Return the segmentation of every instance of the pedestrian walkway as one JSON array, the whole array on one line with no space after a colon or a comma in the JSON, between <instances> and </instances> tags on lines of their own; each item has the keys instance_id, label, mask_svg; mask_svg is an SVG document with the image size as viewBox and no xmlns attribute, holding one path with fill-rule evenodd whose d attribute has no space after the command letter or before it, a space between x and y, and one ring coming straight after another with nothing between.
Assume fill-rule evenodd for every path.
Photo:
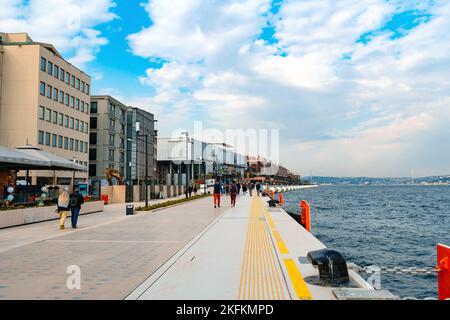
<instances>
[{"instance_id":1,"label":"pedestrian walkway","mask_svg":"<svg viewBox=\"0 0 450 320\"><path fill-rule=\"evenodd\" d=\"M19 227L0 231L0 299L75 299L210 300L290 300L335 299L332 288L312 284L306 279L319 276L317 270L306 258L308 252L325 248L322 243L298 224L280 208L267 208L266 198L242 196L237 199L237 207L231 208L230 197L223 197L221 208L214 209L212 197L198 200L148 213L143 213L133 216L125 216L125 205L108 206L104 213L83 217L78 230L63 232L55 231L57 222L48 223ZM71 265L81 270L81 289L70 290L65 283L70 275L66 272ZM349 270L352 287L373 290L355 271Z\"/></svg>"},{"instance_id":2,"label":"pedestrian walkway","mask_svg":"<svg viewBox=\"0 0 450 320\"><path fill-rule=\"evenodd\" d=\"M172 207L153 213L142 213L135 216L125 216L125 205L112 205L104 207L106 212L80 217L80 229L61 231L57 230L57 222L53 221L8 229L0 230L0 299L122 299L146 278L157 270L160 266L181 249L224 211L211 208L211 198L207 198ZM81 274L81 290L69 290L66 286L68 266L80 266Z\"/></svg>"}]
</instances>

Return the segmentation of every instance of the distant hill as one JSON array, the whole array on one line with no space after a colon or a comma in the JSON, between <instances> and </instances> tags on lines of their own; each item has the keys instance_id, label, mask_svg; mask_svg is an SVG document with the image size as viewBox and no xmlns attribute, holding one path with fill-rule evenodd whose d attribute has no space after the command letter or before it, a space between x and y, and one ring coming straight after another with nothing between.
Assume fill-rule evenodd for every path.
<instances>
[{"instance_id":1,"label":"distant hill","mask_svg":"<svg viewBox=\"0 0 450 320\"><path fill-rule=\"evenodd\" d=\"M315 184L322 184L343 185L409 185L413 184L412 178L383 178L361 177L336 177L316 176L312 176L312 182ZM450 185L450 175L446 175L442 176L435 176L415 178L414 180L414 184L421 185ZM301 178L305 183L309 183L311 180L311 177L305 176Z\"/></svg>"}]
</instances>

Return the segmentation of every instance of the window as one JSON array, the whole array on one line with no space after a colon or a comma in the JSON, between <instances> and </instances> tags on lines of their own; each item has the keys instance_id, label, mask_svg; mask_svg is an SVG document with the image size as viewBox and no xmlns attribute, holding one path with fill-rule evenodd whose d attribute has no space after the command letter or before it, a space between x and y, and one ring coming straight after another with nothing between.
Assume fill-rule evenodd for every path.
<instances>
[{"instance_id":1,"label":"window","mask_svg":"<svg viewBox=\"0 0 450 320\"><path fill-rule=\"evenodd\" d=\"M69 141L67 137L64 137L64 149L67 150L68 150Z\"/></svg>"},{"instance_id":2,"label":"window","mask_svg":"<svg viewBox=\"0 0 450 320\"><path fill-rule=\"evenodd\" d=\"M44 143L44 133L43 131L39 131L38 134L38 143L41 145L45 144Z\"/></svg>"},{"instance_id":3,"label":"window","mask_svg":"<svg viewBox=\"0 0 450 320\"><path fill-rule=\"evenodd\" d=\"M72 116L70 119L70 129L74 129L74 119Z\"/></svg>"},{"instance_id":4,"label":"window","mask_svg":"<svg viewBox=\"0 0 450 320\"><path fill-rule=\"evenodd\" d=\"M81 109L80 107L81 112L85 113L84 112L85 108L85 104L82 100L81 103Z\"/></svg>"},{"instance_id":5,"label":"window","mask_svg":"<svg viewBox=\"0 0 450 320\"><path fill-rule=\"evenodd\" d=\"M90 133L90 139L89 143L92 145L96 145L97 143L97 133Z\"/></svg>"},{"instance_id":6,"label":"window","mask_svg":"<svg viewBox=\"0 0 450 320\"><path fill-rule=\"evenodd\" d=\"M115 116L115 105L111 104L110 105L109 112L111 116Z\"/></svg>"},{"instance_id":7,"label":"window","mask_svg":"<svg viewBox=\"0 0 450 320\"><path fill-rule=\"evenodd\" d=\"M58 112L54 111L52 113L52 120L53 124L57 124L58 116Z\"/></svg>"},{"instance_id":8,"label":"window","mask_svg":"<svg viewBox=\"0 0 450 320\"><path fill-rule=\"evenodd\" d=\"M84 122L82 121L80 121L80 132L84 132Z\"/></svg>"},{"instance_id":9,"label":"window","mask_svg":"<svg viewBox=\"0 0 450 320\"><path fill-rule=\"evenodd\" d=\"M89 176L96 176L96 164L89 164Z\"/></svg>"},{"instance_id":10,"label":"window","mask_svg":"<svg viewBox=\"0 0 450 320\"><path fill-rule=\"evenodd\" d=\"M50 146L51 134L47 132L45 134L45 144L46 146Z\"/></svg>"},{"instance_id":11,"label":"window","mask_svg":"<svg viewBox=\"0 0 450 320\"><path fill-rule=\"evenodd\" d=\"M41 71L45 71L44 72L46 71L47 60L45 58L41 57L41 61L40 65Z\"/></svg>"},{"instance_id":12,"label":"window","mask_svg":"<svg viewBox=\"0 0 450 320\"><path fill-rule=\"evenodd\" d=\"M121 112L122 121L126 121L126 112L127 111L123 110Z\"/></svg>"},{"instance_id":13,"label":"window","mask_svg":"<svg viewBox=\"0 0 450 320\"><path fill-rule=\"evenodd\" d=\"M75 130L79 131L79 121L80 120L76 119L75 124Z\"/></svg>"},{"instance_id":14,"label":"window","mask_svg":"<svg viewBox=\"0 0 450 320\"><path fill-rule=\"evenodd\" d=\"M88 114L89 112L89 105L87 102L85 105L85 113Z\"/></svg>"},{"instance_id":15,"label":"window","mask_svg":"<svg viewBox=\"0 0 450 320\"><path fill-rule=\"evenodd\" d=\"M40 82L40 95L45 96L45 90L46 86L44 82Z\"/></svg>"},{"instance_id":16,"label":"window","mask_svg":"<svg viewBox=\"0 0 450 320\"><path fill-rule=\"evenodd\" d=\"M69 72L66 72L65 78L65 82L68 86L70 84L70 80L71 76Z\"/></svg>"},{"instance_id":17,"label":"window","mask_svg":"<svg viewBox=\"0 0 450 320\"><path fill-rule=\"evenodd\" d=\"M63 136L58 136L58 148L62 149L63 147Z\"/></svg>"},{"instance_id":18,"label":"window","mask_svg":"<svg viewBox=\"0 0 450 320\"><path fill-rule=\"evenodd\" d=\"M46 111L45 119L47 122L51 122L51 110L47 108Z\"/></svg>"},{"instance_id":19,"label":"window","mask_svg":"<svg viewBox=\"0 0 450 320\"><path fill-rule=\"evenodd\" d=\"M81 83L81 90L84 94L85 90L85 83L83 80Z\"/></svg>"},{"instance_id":20,"label":"window","mask_svg":"<svg viewBox=\"0 0 450 320\"><path fill-rule=\"evenodd\" d=\"M115 155L115 154L114 150L109 150L109 161L114 161Z\"/></svg>"},{"instance_id":21,"label":"window","mask_svg":"<svg viewBox=\"0 0 450 320\"><path fill-rule=\"evenodd\" d=\"M80 152L84 152L84 144L81 140L79 143L79 150Z\"/></svg>"},{"instance_id":22,"label":"window","mask_svg":"<svg viewBox=\"0 0 450 320\"><path fill-rule=\"evenodd\" d=\"M84 147L85 153L88 153L88 144L89 143L85 142L85 149Z\"/></svg>"},{"instance_id":23,"label":"window","mask_svg":"<svg viewBox=\"0 0 450 320\"><path fill-rule=\"evenodd\" d=\"M47 71L49 75L53 75L53 63L49 61L48 60L48 64Z\"/></svg>"},{"instance_id":24,"label":"window","mask_svg":"<svg viewBox=\"0 0 450 320\"><path fill-rule=\"evenodd\" d=\"M120 140L120 148L125 149L125 141L122 137Z\"/></svg>"},{"instance_id":25,"label":"window","mask_svg":"<svg viewBox=\"0 0 450 320\"><path fill-rule=\"evenodd\" d=\"M52 134L52 147L57 147L57 136L56 134Z\"/></svg>"},{"instance_id":26,"label":"window","mask_svg":"<svg viewBox=\"0 0 450 320\"><path fill-rule=\"evenodd\" d=\"M65 105L68 106L69 106L69 98L70 98L69 94L65 94Z\"/></svg>"},{"instance_id":27,"label":"window","mask_svg":"<svg viewBox=\"0 0 450 320\"><path fill-rule=\"evenodd\" d=\"M79 148L79 140L75 140L75 146L74 151L78 152Z\"/></svg>"},{"instance_id":28,"label":"window","mask_svg":"<svg viewBox=\"0 0 450 320\"><path fill-rule=\"evenodd\" d=\"M59 113L58 118L58 124L61 126L65 125L64 124L64 115L61 113Z\"/></svg>"},{"instance_id":29,"label":"window","mask_svg":"<svg viewBox=\"0 0 450 320\"><path fill-rule=\"evenodd\" d=\"M90 111L91 115L93 113L97 113L97 102L92 102L90 107Z\"/></svg>"},{"instance_id":30,"label":"window","mask_svg":"<svg viewBox=\"0 0 450 320\"><path fill-rule=\"evenodd\" d=\"M109 144L110 146L114 146L115 144L115 136L111 134L109 136Z\"/></svg>"},{"instance_id":31,"label":"window","mask_svg":"<svg viewBox=\"0 0 450 320\"><path fill-rule=\"evenodd\" d=\"M74 139L72 138L70 138L69 147L70 150L73 150L74 148Z\"/></svg>"},{"instance_id":32,"label":"window","mask_svg":"<svg viewBox=\"0 0 450 320\"><path fill-rule=\"evenodd\" d=\"M90 120L90 129L97 129L97 117L91 117Z\"/></svg>"},{"instance_id":33,"label":"window","mask_svg":"<svg viewBox=\"0 0 450 320\"><path fill-rule=\"evenodd\" d=\"M76 78L76 89L79 90L80 90L80 79L78 78Z\"/></svg>"},{"instance_id":34,"label":"window","mask_svg":"<svg viewBox=\"0 0 450 320\"><path fill-rule=\"evenodd\" d=\"M67 129L69 126L69 118L66 114L64 121L65 119L64 124L64 125Z\"/></svg>"},{"instance_id":35,"label":"window","mask_svg":"<svg viewBox=\"0 0 450 320\"><path fill-rule=\"evenodd\" d=\"M87 133L88 133L88 126L86 122L85 124L85 128L84 132Z\"/></svg>"},{"instance_id":36,"label":"window","mask_svg":"<svg viewBox=\"0 0 450 320\"><path fill-rule=\"evenodd\" d=\"M123 124L121 124L121 132L124 136L125 134L125 125Z\"/></svg>"},{"instance_id":37,"label":"window","mask_svg":"<svg viewBox=\"0 0 450 320\"><path fill-rule=\"evenodd\" d=\"M50 99L52 98L52 93L53 89L52 86L47 85L47 98L51 98Z\"/></svg>"},{"instance_id":38,"label":"window","mask_svg":"<svg viewBox=\"0 0 450 320\"><path fill-rule=\"evenodd\" d=\"M71 77L71 86L74 87L75 87L75 77L73 74Z\"/></svg>"},{"instance_id":39,"label":"window","mask_svg":"<svg viewBox=\"0 0 450 320\"><path fill-rule=\"evenodd\" d=\"M76 110L80 110L80 100L78 99L76 99L76 105L75 103L76 109Z\"/></svg>"},{"instance_id":40,"label":"window","mask_svg":"<svg viewBox=\"0 0 450 320\"><path fill-rule=\"evenodd\" d=\"M70 107L73 108L74 108L75 100L75 99L72 95L70 98Z\"/></svg>"},{"instance_id":41,"label":"window","mask_svg":"<svg viewBox=\"0 0 450 320\"><path fill-rule=\"evenodd\" d=\"M39 108L38 115L40 120L44 120L45 118L45 108L41 106Z\"/></svg>"},{"instance_id":42,"label":"window","mask_svg":"<svg viewBox=\"0 0 450 320\"><path fill-rule=\"evenodd\" d=\"M93 161L97 160L97 149L93 148L89 149L89 160L93 160Z\"/></svg>"},{"instance_id":43,"label":"window","mask_svg":"<svg viewBox=\"0 0 450 320\"><path fill-rule=\"evenodd\" d=\"M110 124L109 125L110 129L115 130L115 120L111 119L110 120Z\"/></svg>"},{"instance_id":44,"label":"window","mask_svg":"<svg viewBox=\"0 0 450 320\"><path fill-rule=\"evenodd\" d=\"M63 82L65 82L65 70L61 68L60 71L60 80Z\"/></svg>"},{"instance_id":45,"label":"window","mask_svg":"<svg viewBox=\"0 0 450 320\"><path fill-rule=\"evenodd\" d=\"M57 79L59 79L59 68L56 64L54 67L54 69L53 76Z\"/></svg>"},{"instance_id":46,"label":"window","mask_svg":"<svg viewBox=\"0 0 450 320\"><path fill-rule=\"evenodd\" d=\"M120 156L119 162L124 163L125 161L125 156L123 152L122 153L121 151Z\"/></svg>"},{"instance_id":47,"label":"window","mask_svg":"<svg viewBox=\"0 0 450 320\"><path fill-rule=\"evenodd\" d=\"M86 94L89 95L90 93L90 88L89 84L86 84Z\"/></svg>"},{"instance_id":48,"label":"window","mask_svg":"<svg viewBox=\"0 0 450 320\"><path fill-rule=\"evenodd\" d=\"M58 101L59 93L58 89L56 88L54 88L53 91L53 99L54 101Z\"/></svg>"},{"instance_id":49,"label":"window","mask_svg":"<svg viewBox=\"0 0 450 320\"><path fill-rule=\"evenodd\" d=\"M59 91L59 102L62 104L64 104L64 93L63 91Z\"/></svg>"}]
</instances>

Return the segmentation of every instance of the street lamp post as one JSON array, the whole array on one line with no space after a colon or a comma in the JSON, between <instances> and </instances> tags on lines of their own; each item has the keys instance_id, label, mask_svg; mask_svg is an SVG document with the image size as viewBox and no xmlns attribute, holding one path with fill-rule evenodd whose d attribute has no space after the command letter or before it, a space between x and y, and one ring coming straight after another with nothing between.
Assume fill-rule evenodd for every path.
<instances>
[{"instance_id":1,"label":"street lamp post","mask_svg":"<svg viewBox=\"0 0 450 320\"><path fill-rule=\"evenodd\" d=\"M189 174L190 168L188 168L188 161L191 161L189 160L188 151L189 151L188 144L190 142L189 139L189 132L182 132L181 134L187 135L186 136L186 161L185 165L186 173L186 191L185 189L186 198L190 197L189 196L188 192L189 188Z\"/></svg>"},{"instance_id":2,"label":"street lamp post","mask_svg":"<svg viewBox=\"0 0 450 320\"><path fill-rule=\"evenodd\" d=\"M145 207L148 207L148 201L149 203L148 194L148 146L148 136L156 136L153 134L143 134L141 135L139 134L140 130L140 122L136 122L136 127L137 137L141 137L145 138ZM158 120L154 120L155 123Z\"/></svg>"}]
</instances>

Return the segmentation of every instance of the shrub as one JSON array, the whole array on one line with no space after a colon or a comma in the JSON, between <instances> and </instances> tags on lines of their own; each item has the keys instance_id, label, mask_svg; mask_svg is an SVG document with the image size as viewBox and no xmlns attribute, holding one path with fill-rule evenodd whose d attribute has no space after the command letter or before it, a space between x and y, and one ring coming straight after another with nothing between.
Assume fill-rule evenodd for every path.
<instances>
[{"instance_id":1,"label":"shrub","mask_svg":"<svg viewBox=\"0 0 450 320\"><path fill-rule=\"evenodd\" d=\"M156 204L146 207L140 207L136 208L136 211L151 211L162 208L170 206L187 202L211 196L208 194L203 194L201 195L193 196L189 198L178 199L174 200L170 200Z\"/></svg>"}]
</instances>

